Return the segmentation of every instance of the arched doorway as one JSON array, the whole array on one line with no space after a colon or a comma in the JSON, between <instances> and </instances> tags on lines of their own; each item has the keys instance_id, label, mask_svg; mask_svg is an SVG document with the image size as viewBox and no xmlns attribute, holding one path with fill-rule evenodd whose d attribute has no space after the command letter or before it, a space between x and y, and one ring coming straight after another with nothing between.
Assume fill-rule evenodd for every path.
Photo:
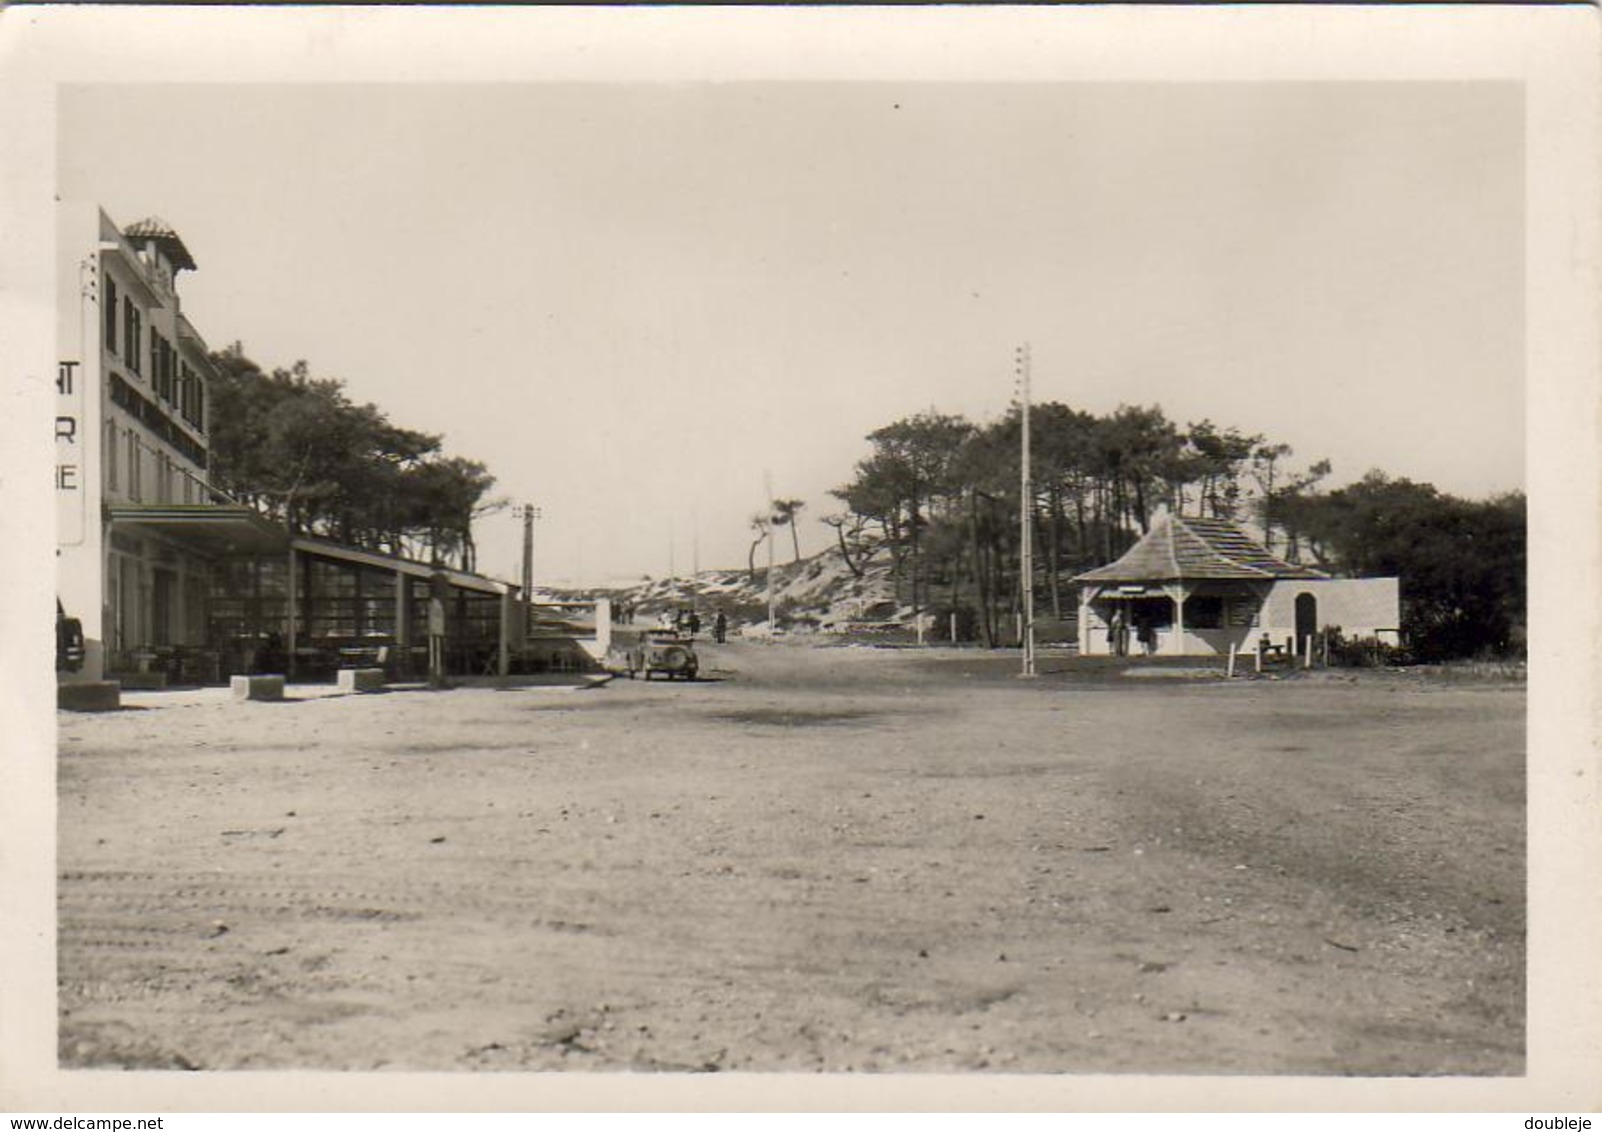
<instances>
[{"instance_id":1,"label":"arched doorway","mask_svg":"<svg viewBox=\"0 0 1602 1132\"><path fill-rule=\"evenodd\" d=\"M1308 637L1316 635L1318 628L1317 603L1315 596L1307 591L1297 595L1294 608L1296 641L1298 650L1303 646Z\"/></svg>"}]
</instances>

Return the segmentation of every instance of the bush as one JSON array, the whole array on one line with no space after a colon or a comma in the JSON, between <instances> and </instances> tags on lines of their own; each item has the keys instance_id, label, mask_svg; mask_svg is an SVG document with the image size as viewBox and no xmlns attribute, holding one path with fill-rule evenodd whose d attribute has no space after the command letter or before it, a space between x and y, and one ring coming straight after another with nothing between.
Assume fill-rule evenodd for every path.
<instances>
[{"instance_id":1,"label":"bush","mask_svg":"<svg viewBox=\"0 0 1602 1132\"><path fill-rule=\"evenodd\" d=\"M1411 659L1406 649L1389 643L1375 637L1347 638L1339 627L1327 627L1324 632L1327 643L1328 664L1332 667L1367 668L1391 667L1409 663Z\"/></svg>"}]
</instances>

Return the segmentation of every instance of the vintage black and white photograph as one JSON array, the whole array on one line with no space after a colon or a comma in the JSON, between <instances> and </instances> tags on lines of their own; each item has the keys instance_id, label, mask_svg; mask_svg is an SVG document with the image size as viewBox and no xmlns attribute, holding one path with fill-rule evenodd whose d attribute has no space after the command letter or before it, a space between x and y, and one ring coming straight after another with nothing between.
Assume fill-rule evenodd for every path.
<instances>
[{"instance_id":1,"label":"vintage black and white photograph","mask_svg":"<svg viewBox=\"0 0 1602 1132\"><path fill-rule=\"evenodd\" d=\"M354 1074L1131 1076L1524 1079L1531 1071L1531 628L1531 93L1507 77L1050 73L607 71L511 74L497 63L487 78L223 74L78 79L55 86L50 209L55 647L52 1059L59 1071L341 1071ZM1592 546L1595 517L1560 508L1577 549ZM339 32L316 23L305 52L339 54Z\"/></svg>"}]
</instances>

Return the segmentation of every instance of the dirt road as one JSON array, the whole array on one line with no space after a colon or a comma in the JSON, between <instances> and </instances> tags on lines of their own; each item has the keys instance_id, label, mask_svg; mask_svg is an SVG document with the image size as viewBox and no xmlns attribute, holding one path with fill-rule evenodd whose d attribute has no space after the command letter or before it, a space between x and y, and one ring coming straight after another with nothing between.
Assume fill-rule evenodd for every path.
<instances>
[{"instance_id":1,"label":"dirt road","mask_svg":"<svg viewBox=\"0 0 1602 1132\"><path fill-rule=\"evenodd\" d=\"M690 684L623 681L582 692L466 690L236 705L217 692L142 698L147 710L61 718L59 948L62 1064L143 1068L572 1069L1440 1074L1513 1074L1523 1069L1524 689L1514 685L1454 686L1411 677L1225 682L1073 677L1065 660L1026 684L1007 657L733 644L703 652L710 679Z\"/></svg>"}]
</instances>

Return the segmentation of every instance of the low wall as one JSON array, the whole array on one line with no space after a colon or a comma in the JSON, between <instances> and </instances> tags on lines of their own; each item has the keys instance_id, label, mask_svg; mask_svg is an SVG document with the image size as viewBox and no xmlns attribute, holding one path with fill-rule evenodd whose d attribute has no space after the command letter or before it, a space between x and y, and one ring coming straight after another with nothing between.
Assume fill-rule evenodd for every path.
<instances>
[{"instance_id":1,"label":"low wall","mask_svg":"<svg viewBox=\"0 0 1602 1132\"><path fill-rule=\"evenodd\" d=\"M58 709L73 711L111 711L120 709L120 686L116 681L77 680L70 682L58 683Z\"/></svg>"},{"instance_id":2,"label":"low wall","mask_svg":"<svg viewBox=\"0 0 1602 1132\"><path fill-rule=\"evenodd\" d=\"M340 691L350 693L380 691L384 689L386 683L385 672L383 668L357 668L355 669L341 669L337 675L337 686Z\"/></svg>"},{"instance_id":3,"label":"low wall","mask_svg":"<svg viewBox=\"0 0 1602 1132\"><path fill-rule=\"evenodd\" d=\"M284 697L285 677L281 675L237 675L230 678L230 686L232 698L237 701L281 701Z\"/></svg>"}]
</instances>

